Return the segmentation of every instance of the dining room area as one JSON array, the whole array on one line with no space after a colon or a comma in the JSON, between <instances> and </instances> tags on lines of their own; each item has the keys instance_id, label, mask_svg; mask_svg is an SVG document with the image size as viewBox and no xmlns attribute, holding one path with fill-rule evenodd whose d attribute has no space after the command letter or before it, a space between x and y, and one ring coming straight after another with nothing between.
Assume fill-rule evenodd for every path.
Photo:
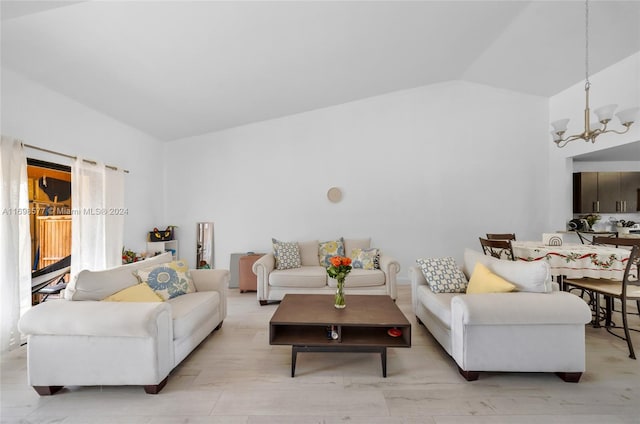
<instances>
[{"instance_id":1,"label":"dining room area","mask_svg":"<svg viewBox=\"0 0 640 424\"><path fill-rule=\"evenodd\" d=\"M479 239L484 254L505 260L533 262L544 261L549 265L550 275L556 290L566 291L582 298L592 310L592 320L589 326L606 332L625 343L630 360L636 359L633 341L638 342L640 329L637 323L640 316L640 237L620 237L614 232L593 235L589 241L574 242L570 234L568 238L572 242L564 242L566 233L543 233L540 240L517 240L515 233L487 234Z\"/></svg>"}]
</instances>

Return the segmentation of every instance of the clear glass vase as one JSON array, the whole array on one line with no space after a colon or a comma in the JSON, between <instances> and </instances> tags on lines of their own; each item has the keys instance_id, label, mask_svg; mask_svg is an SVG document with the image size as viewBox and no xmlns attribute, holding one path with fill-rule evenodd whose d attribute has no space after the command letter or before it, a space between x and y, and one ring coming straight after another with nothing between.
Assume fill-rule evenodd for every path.
<instances>
[{"instance_id":1,"label":"clear glass vase","mask_svg":"<svg viewBox=\"0 0 640 424\"><path fill-rule=\"evenodd\" d=\"M337 281L337 285L334 304L335 308L341 309L346 307L344 291L344 279L338 279Z\"/></svg>"}]
</instances>

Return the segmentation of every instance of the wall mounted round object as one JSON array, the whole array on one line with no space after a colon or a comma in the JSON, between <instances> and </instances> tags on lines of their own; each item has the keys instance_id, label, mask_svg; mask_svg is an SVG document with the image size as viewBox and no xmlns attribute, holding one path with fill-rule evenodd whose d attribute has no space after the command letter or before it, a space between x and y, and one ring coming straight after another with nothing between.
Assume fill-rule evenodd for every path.
<instances>
[{"instance_id":1,"label":"wall mounted round object","mask_svg":"<svg viewBox=\"0 0 640 424\"><path fill-rule=\"evenodd\" d=\"M327 193L327 197L331 202L335 203L339 202L342 198L342 194L341 190L337 187L333 187L329 189Z\"/></svg>"}]
</instances>

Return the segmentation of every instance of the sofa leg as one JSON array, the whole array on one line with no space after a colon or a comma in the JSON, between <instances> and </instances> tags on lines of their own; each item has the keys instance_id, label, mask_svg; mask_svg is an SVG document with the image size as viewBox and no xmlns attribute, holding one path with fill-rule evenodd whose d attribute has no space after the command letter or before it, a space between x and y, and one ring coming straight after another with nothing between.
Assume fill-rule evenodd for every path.
<instances>
[{"instance_id":1,"label":"sofa leg","mask_svg":"<svg viewBox=\"0 0 640 424\"><path fill-rule=\"evenodd\" d=\"M269 303L265 300L259 300L259 304L262 306L268 305L266 304Z\"/></svg>"},{"instance_id":2,"label":"sofa leg","mask_svg":"<svg viewBox=\"0 0 640 424\"><path fill-rule=\"evenodd\" d=\"M166 384L168 380L168 376L159 383L160 384L154 385L146 385L145 384L144 389L147 394L157 394L163 389Z\"/></svg>"},{"instance_id":3,"label":"sofa leg","mask_svg":"<svg viewBox=\"0 0 640 424\"><path fill-rule=\"evenodd\" d=\"M418 316L416 316L416 320L418 324L424 326L424 324Z\"/></svg>"},{"instance_id":4,"label":"sofa leg","mask_svg":"<svg viewBox=\"0 0 640 424\"><path fill-rule=\"evenodd\" d=\"M580 372L556 372L555 374L564 381L566 382L573 383L578 383L581 377L582 373Z\"/></svg>"},{"instance_id":5,"label":"sofa leg","mask_svg":"<svg viewBox=\"0 0 640 424\"><path fill-rule=\"evenodd\" d=\"M32 386L35 391L41 396L45 396L52 395L56 393L61 390L64 386Z\"/></svg>"},{"instance_id":6,"label":"sofa leg","mask_svg":"<svg viewBox=\"0 0 640 424\"><path fill-rule=\"evenodd\" d=\"M478 380L479 376L479 372L477 371L470 371L462 370L458 365L458 370L461 375L468 381L473 381Z\"/></svg>"},{"instance_id":7,"label":"sofa leg","mask_svg":"<svg viewBox=\"0 0 640 424\"><path fill-rule=\"evenodd\" d=\"M221 321L213 330L212 332L218 331L222 326L223 325L223 321Z\"/></svg>"}]
</instances>

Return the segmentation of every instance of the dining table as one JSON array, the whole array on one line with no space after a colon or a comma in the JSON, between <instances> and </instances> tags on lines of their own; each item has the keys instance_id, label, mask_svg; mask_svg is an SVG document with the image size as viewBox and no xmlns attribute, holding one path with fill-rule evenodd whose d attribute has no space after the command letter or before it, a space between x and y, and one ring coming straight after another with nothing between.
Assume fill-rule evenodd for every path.
<instances>
[{"instance_id":1,"label":"dining table","mask_svg":"<svg viewBox=\"0 0 640 424\"><path fill-rule=\"evenodd\" d=\"M615 247L608 245L601 245L566 243L556 246L547 245L538 241L512 241L512 248L515 259L519 261L537 261L544 260L548 262L550 266L551 274L558 284L561 291L570 290L574 288L582 290L581 297L586 293L588 297L587 301L592 311L593 316L592 323L594 327L601 327L601 321L608 328L615 325L611 320L611 312L613 308L613 302L611 297L607 298L604 313L601 313L600 300L600 294L589 290L580 285L573 285L571 280L578 281L582 278L589 278L614 280L611 284L621 284L631 253L629 249Z\"/></svg>"},{"instance_id":2,"label":"dining table","mask_svg":"<svg viewBox=\"0 0 640 424\"><path fill-rule=\"evenodd\" d=\"M570 243L564 243L559 246L546 245L540 241L512 241L512 249L517 261L537 261L544 260L549 263L552 277L565 278L601 278L622 281L631 250L611 246Z\"/></svg>"}]
</instances>

